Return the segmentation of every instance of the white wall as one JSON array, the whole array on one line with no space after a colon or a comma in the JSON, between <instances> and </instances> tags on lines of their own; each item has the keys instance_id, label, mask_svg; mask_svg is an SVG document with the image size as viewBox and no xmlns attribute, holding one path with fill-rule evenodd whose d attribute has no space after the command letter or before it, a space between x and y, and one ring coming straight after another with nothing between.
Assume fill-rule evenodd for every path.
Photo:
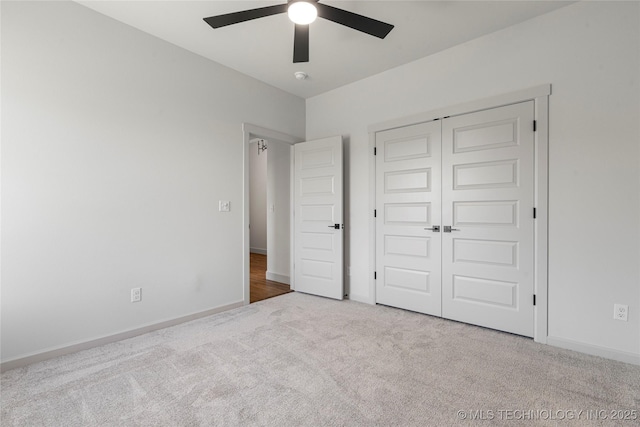
<instances>
[{"instance_id":1,"label":"white wall","mask_svg":"<svg viewBox=\"0 0 640 427\"><path fill-rule=\"evenodd\" d=\"M640 12L638 2L580 2L520 24L466 43L406 65L307 100L307 140L338 134L348 137L347 193L350 254L346 257L351 266L350 298L370 301L369 284L374 270L368 259L369 235L369 158L367 126L371 124L516 91L551 82L553 93L550 98L549 276L549 336L556 344L567 343L613 351L639 360L640 350L640 127ZM613 321L613 303L629 304L629 322Z\"/></svg>"},{"instance_id":2,"label":"white wall","mask_svg":"<svg viewBox=\"0 0 640 427\"><path fill-rule=\"evenodd\" d=\"M249 145L249 163L250 185L249 189L250 197L250 244L251 252L267 254L267 165L268 153L266 150L258 154L258 144L254 142Z\"/></svg>"},{"instance_id":3,"label":"white wall","mask_svg":"<svg viewBox=\"0 0 640 427\"><path fill-rule=\"evenodd\" d=\"M305 101L140 32L72 2L2 2L2 205L2 255L1 356L4 361L243 301L242 254L243 121L300 137L304 136ZM142 303L129 303L131 287L142 287ZM218 200L230 200L231 213L218 213Z\"/></svg>"},{"instance_id":4,"label":"white wall","mask_svg":"<svg viewBox=\"0 0 640 427\"><path fill-rule=\"evenodd\" d=\"M268 147L269 152L267 172L267 205L268 209L267 216L267 246L268 250L267 267L267 279L289 284L290 253L290 177L291 145L270 139Z\"/></svg>"}]
</instances>

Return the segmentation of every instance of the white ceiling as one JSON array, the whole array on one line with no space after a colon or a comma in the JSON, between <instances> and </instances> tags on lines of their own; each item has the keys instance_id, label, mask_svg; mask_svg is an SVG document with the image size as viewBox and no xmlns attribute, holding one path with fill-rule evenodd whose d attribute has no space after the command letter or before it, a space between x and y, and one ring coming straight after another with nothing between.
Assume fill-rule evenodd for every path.
<instances>
[{"instance_id":1,"label":"white ceiling","mask_svg":"<svg viewBox=\"0 0 640 427\"><path fill-rule=\"evenodd\" d=\"M571 3L561 1L322 1L324 3L393 24L396 28L383 40L320 18L310 26L310 63L292 64L294 26L285 14L275 15L214 30L203 21L204 17L287 2L282 1L123 1L119 0L103 1L77 1L103 14L269 84L304 98L316 95L398 66L551 11ZM305 71L310 78L301 82L294 78L294 71Z\"/></svg>"}]
</instances>

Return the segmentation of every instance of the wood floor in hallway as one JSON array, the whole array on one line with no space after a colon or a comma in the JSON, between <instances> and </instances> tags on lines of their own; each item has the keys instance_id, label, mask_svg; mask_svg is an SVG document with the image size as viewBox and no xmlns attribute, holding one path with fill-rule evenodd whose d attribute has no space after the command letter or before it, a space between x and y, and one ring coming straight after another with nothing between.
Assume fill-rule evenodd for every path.
<instances>
[{"instance_id":1,"label":"wood floor in hallway","mask_svg":"<svg viewBox=\"0 0 640 427\"><path fill-rule=\"evenodd\" d=\"M267 261L267 256L265 255L252 253L250 255L250 303L252 303L291 292L292 292L289 285L269 280L266 279Z\"/></svg>"}]
</instances>

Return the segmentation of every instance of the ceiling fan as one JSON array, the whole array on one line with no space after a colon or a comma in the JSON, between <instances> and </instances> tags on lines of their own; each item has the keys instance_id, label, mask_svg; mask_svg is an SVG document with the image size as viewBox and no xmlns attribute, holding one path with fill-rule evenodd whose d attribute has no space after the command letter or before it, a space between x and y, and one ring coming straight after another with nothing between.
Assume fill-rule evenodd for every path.
<instances>
[{"instance_id":1,"label":"ceiling fan","mask_svg":"<svg viewBox=\"0 0 640 427\"><path fill-rule=\"evenodd\" d=\"M215 29L242 22L287 12L289 17L295 24L293 63L309 62L309 26L318 16L337 23L379 38L384 39L394 26L390 24L361 15L320 3L316 0L288 0L287 4L269 6L204 18L205 22Z\"/></svg>"}]
</instances>

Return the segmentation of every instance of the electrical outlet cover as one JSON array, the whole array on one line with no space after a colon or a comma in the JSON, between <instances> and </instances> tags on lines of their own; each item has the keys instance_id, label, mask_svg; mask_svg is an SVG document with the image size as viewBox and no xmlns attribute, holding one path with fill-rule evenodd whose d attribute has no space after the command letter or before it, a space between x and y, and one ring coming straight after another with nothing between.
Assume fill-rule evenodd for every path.
<instances>
[{"instance_id":1,"label":"electrical outlet cover","mask_svg":"<svg viewBox=\"0 0 640 427\"><path fill-rule=\"evenodd\" d=\"M627 321L628 319L628 307L627 305L619 304L614 304L614 319L616 320Z\"/></svg>"},{"instance_id":2,"label":"electrical outlet cover","mask_svg":"<svg viewBox=\"0 0 640 427\"><path fill-rule=\"evenodd\" d=\"M222 212L229 212L230 210L230 202L228 201L219 200L219 211Z\"/></svg>"}]
</instances>

